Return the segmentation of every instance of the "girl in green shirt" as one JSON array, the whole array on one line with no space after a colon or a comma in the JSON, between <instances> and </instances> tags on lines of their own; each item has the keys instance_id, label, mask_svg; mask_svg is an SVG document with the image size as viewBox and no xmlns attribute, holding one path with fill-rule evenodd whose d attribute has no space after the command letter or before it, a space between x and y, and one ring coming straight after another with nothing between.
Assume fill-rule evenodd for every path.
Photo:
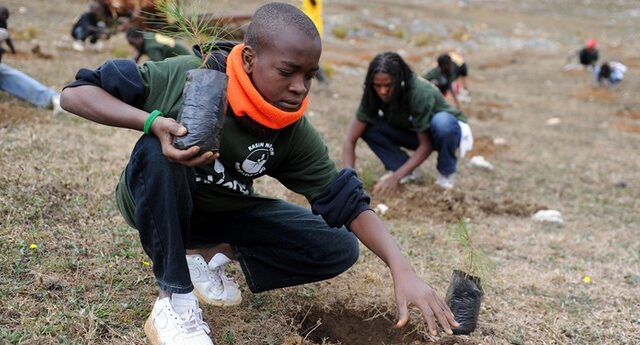
<instances>
[{"instance_id":1,"label":"girl in green shirt","mask_svg":"<svg viewBox=\"0 0 640 345\"><path fill-rule=\"evenodd\" d=\"M436 184L446 189L453 187L457 159L455 151L461 143L462 127L470 135L465 116L446 102L439 90L429 82L415 75L409 66L397 53L388 52L377 55L371 62L364 83L364 92L359 106L343 145L343 166L353 168L355 165L355 145L358 139L362 138L383 163L388 173L381 178L372 192L385 194L395 192L400 184L412 181L418 177L416 170L430 155L434 150L438 151L437 176ZM413 150L409 156L404 149Z\"/></svg>"}]
</instances>

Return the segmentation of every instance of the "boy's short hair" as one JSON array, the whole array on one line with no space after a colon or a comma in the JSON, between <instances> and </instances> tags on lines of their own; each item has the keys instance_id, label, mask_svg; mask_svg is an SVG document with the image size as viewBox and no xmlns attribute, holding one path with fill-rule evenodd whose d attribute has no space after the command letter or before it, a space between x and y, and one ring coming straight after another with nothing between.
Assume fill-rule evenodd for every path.
<instances>
[{"instance_id":1,"label":"boy's short hair","mask_svg":"<svg viewBox=\"0 0 640 345\"><path fill-rule=\"evenodd\" d=\"M319 39L319 34L315 26L309 17L304 14L300 9L290 4L274 2L264 5L257 9L248 28L244 38L244 43L250 46L259 52L263 45L268 42L275 40L277 35L283 32L286 27L292 27L297 29L305 34L311 39Z\"/></svg>"}]
</instances>

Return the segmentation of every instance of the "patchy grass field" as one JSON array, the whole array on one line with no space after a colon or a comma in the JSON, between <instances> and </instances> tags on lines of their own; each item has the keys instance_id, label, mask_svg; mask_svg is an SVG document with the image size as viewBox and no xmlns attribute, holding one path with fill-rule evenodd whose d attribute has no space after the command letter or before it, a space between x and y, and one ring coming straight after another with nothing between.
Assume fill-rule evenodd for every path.
<instances>
[{"instance_id":1,"label":"patchy grass field","mask_svg":"<svg viewBox=\"0 0 640 345\"><path fill-rule=\"evenodd\" d=\"M328 89L312 91L309 116L325 138L334 158L338 158L342 138L358 102L366 64L378 51L399 50L419 73L426 69L442 50L461 49L470 65L472 101L464 106L477 140L476 150L497 167L493 172L475 170L462 160L456 189L445 194L432 187L435 171L434 157L421 168L426 177L423 184L407 186L398 198L373 198L390 206L385 221L420 275L443 294L461 253L448 234L459 218L467 218L475 240L497 267L485 283L486 292L478 330L469 337L429 337L417 313L412 314L412 323L401 331L390 331L396 314L389 273L375 256L363 249L360 261L344 275L330 281L253 295L246 288L241 306L225 309L204 307L217 344L640 344L640 109L638 101L640 59L637 43L640 7L636 1L471 1L468 7L457 7L456 2L381 0L374 1L334 0L325 3L326 38L322 64L331 70L333 81ZM0 93L0 340L2 344L145 344L142 326L157 295L150 266L138 243L137 232L127 226L116 210L113 190L139 132L104 127L67 114L56 116ZM12 13L9 24L16 37L19 56L5 55L4 62L59 90L81 67L97 67L114 51L121 55L126 46L123 36L113 37L103 53L71 52L68 34L74 17L84 11L87 1L4 0ZM566 57L592 35L599 40L602 59L619 59L631 68L618 91L595 89L588 71L562 72ZM365 144L358 145L358 168L368 187L384 171ZM565 227L534 224L529 215L545 207L563 212ZM298 202L303 200L269 179L259 182L260 191ZM220 2L223 13L251 12L261 1ZM46 59L29 53L36 42L52 58ZM561 119L557 126L544 125L552 116ZM505 138L506 145L493 145L495 138ZM233 273L243 283L238 266Z\"/></svg>"}]
</instances>

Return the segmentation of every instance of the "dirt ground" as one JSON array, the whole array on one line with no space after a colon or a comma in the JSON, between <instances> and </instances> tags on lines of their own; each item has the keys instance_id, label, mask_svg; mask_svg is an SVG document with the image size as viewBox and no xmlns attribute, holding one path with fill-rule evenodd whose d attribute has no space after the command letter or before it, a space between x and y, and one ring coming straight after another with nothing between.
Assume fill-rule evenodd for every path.
<instances>
[{"instance_id":1,"label":"dirt ground","mask_svg":"<svg viewBox=\"0 0 640 345\"><path fill-rule=\"evenodd\" d=\"M471 102L462 104L476 138L475 151L459 163L456 189L446 193L434 188L435 156L420 168L425 176L421 184L407 185L398 197L374 197L372 203L390 206L384 220L419 274L443 295L453 269L458 268L461 250L448 236L458 219L467 219L475 243L494 262L495 270L484 280L485 294L478 330L469 336L428 336L417 312L412 313L410 324L401 331L391 331L396 311L389 271L364 247L359 262L345 274L329 281L254 295L249 292L237 266L231 268L244 291L241 306L224 309L207 307L203 310L217 344L640 344L640 142L640 53L637 37L640 27L640 3L635 0L603 1L572 0L546 1L327 0L325 4L325 37L322 63L333 80L328 88L313 87L308 115L325 139L333 158L339 158L343 136L358 104L367 63L377 53L389 50L400 52L419 74L427 69L441 51L456 50L464 54L470 69ZM0 92L0 340L1 344L145 344L142 327L156 296L151 267L139 245L136 231L127 226L116 210L113 190L139 132L105 127L68 114L54 116ZM88 1L4 0L12 13L9 22L20 55L6 55L2 61L59 90L73 79L78 68L97 66L113 55L128 51L122 34L109 40L102 53L71 51L69 33L74 17L82 12ZM598 38L602 60L620 60L630 68L618 90L596 89L589 72L581 70L563 71L567 57L591 37ZM358 170L369 189L384 169L364 143L358 145ZM258 191L305 204L303 200L269 178L258 182ZM562 211L565 226L534 223L529 217L537 210L548 208ZM261 1L219 1L219 13L251 13ZM482 155L496 167L493 171L476 170L467 163L470 155ZM36 43L47 56L29 53ZM551 117L560 119L557 125L545 124Z\"/></svg>"}]
</instances>

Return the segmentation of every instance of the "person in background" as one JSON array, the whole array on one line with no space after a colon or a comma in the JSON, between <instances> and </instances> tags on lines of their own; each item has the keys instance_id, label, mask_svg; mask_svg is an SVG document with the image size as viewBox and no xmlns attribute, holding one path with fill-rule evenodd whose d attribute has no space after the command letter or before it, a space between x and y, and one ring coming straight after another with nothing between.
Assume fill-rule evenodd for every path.
<instances>
[{"instance_id":1,"label":"person in background","mask_svg":"<svg viewBox=\"0 0 640 345\"><path fill-rule=\"evenodd\" d=\"M52 108L54 115L64 112L60 106L60 94L54 90L44 85L22 72L3 63L0 63L0 90L5 92L15 97L28 102L38 107L45 108Z\"/></svg>"},{"instance_id":2,"label":"person in background","mask_svg":"<svg viewBox=\"0 0 640 345\"><path fill-rule=\"evenodd\" d=\"M568 56L567 59L567 63L564 68L565 71L573 70L578 68L581 66L585 69L593 70L596 66L597 62L599 58L599 52L597 48L597 41L593 38L589 38L586 42L584 47ZM571 61L577 57L579 65L571 62Z\"/></svg>"},{"instance_id":3,"label":"person in background","mask_svg":"<svg viewBox=\"0 0 640 345\"><path fill-rule=\"evenodd\" d=\"M109 38L109 33L102 21L104 18L104 7L93 0L89 5L89 10L81 15L75 22L72 28L71 35L74 38L73 49L77 51L84 51L85 47L85 42L88 38L92 48L97 51L101 50L101 45L98 41L101 37Z\"/></svg>"},{"instance_id":4,"label":"person in background","mask_svg":"<svg viewBox=\"0 0 640 345\"><path fill-rule=\"evenodd\" d=\"M599 66L596 67L593 72L594 77L599 86L607 86L611 89L615 89L619 83L623 80L624 74L627 70L627 67L621 63L616 61L612 61L610 62L604 62Z\"/></svg>"},{"instance_id":5,"label":"person in background","mask_svg":"<svg viewBox=\"0 0 640 345\"><path fill-rule=\"evenodd\" d=\"M322 15L323 11L322 0L303 0L301 10L311 19L319 33L321 40L323 37L323 19ZM322 68L320 68L314 77L322 84L327 85L329 82L327 77Z\"/></svg>"},{"instance_id":6,"label":"person in background","mask_svg":"<svg viewBox=\"0 0 640 345\"><path fill-rule=\"evenodd\" d=\"M599 53L596 47L597 43L595 39L591 38L586 42L585 47L578 51L578 55L579 61L582 66L586 68L594 68L599 58Z\"/></svg>"},{"instance_id":7,"label":"person in background","mask_svg":"<svg viewBox=\"0 0 640 345\"><path fill-rule=\"evenodd\" d=\"M445 54L441 54L437 59L437 66L427 71L423 76L423 78L434 83L445 97L449 95L453 98L454 102L459 111L461 109L458 97L462 90L464 90L465 99L468 98L468 87L466 79L468 75L468 68L463 58L458 53L450 52ZM459 78L460 80L462 88L456 82Z\"/></svg>"},{"instance_id":8,"label":"person in background","mask_svg":"<svg viewBox=\"0 0 640 345\"><path fill-rule=\"evenodd\" d=\"M370 63L364 83L364 92L349 131L344 140L342 152L343 167L348 168L355 168L355 147L358 139L362 138L382 162L387 172L375 185L373 193L389 194L397 191L400 184L408 183L418 178L417 168L428 158L433 151L438 151L436 184L445 189L453 188L457 162L456 151L459 146L462 158L471 147L473 138L464 114L451 106L435 86L422 78L415 75L411 69L397 53L386 52L376 56ZM402 148L414 151L410 156Z\"/></svg>"},{"instance_id":9,"label":"person in background","mask_svg":"<svg viewBox=\"0 0 640 345\"><path fill-rule=\"evenodd\" d=\"M126 37L129 44L137 50L137 55L134 59L137 63L143 55L147 55L150 61L161 61L167 58L183 55L190 55L190 51L176 42L173 38L158 33L144 32L135 27L130 27L126 33Z\"/></svg>"},{"instance_id":10,"label":"person in background","mask_svg":"<svg viewBox=\"0 0 640 345\"><path fill-rule=\"evenodd\" d=\"M0 62L2 61L2 57L5 51L1 46L2 42L6 42L6 43L10 50L12 54L17 54L15 49L12 41L11 36L8 30L8 24L7 22L9 18L10 14L8 8L4 6L0 6Z\"/></svg>"},{"instance_id":11,"label":"person in background","mask_svg":"<svg viewBox=\"0 0 640 345\"><path fill-rule=\"evenodd\" d=\"M15 97L39 107L46 108L52 108L55 115L64 111L60 106L60 96L58 92L44 85L22 72L3 63L2 60L4 49L0 46L0 91L3 91ZM8 31L7 23L10 15L8 8L4 6L0 6L0 43L6 42L12 53L17 54Z\"/></svg>"}]
</instances>

